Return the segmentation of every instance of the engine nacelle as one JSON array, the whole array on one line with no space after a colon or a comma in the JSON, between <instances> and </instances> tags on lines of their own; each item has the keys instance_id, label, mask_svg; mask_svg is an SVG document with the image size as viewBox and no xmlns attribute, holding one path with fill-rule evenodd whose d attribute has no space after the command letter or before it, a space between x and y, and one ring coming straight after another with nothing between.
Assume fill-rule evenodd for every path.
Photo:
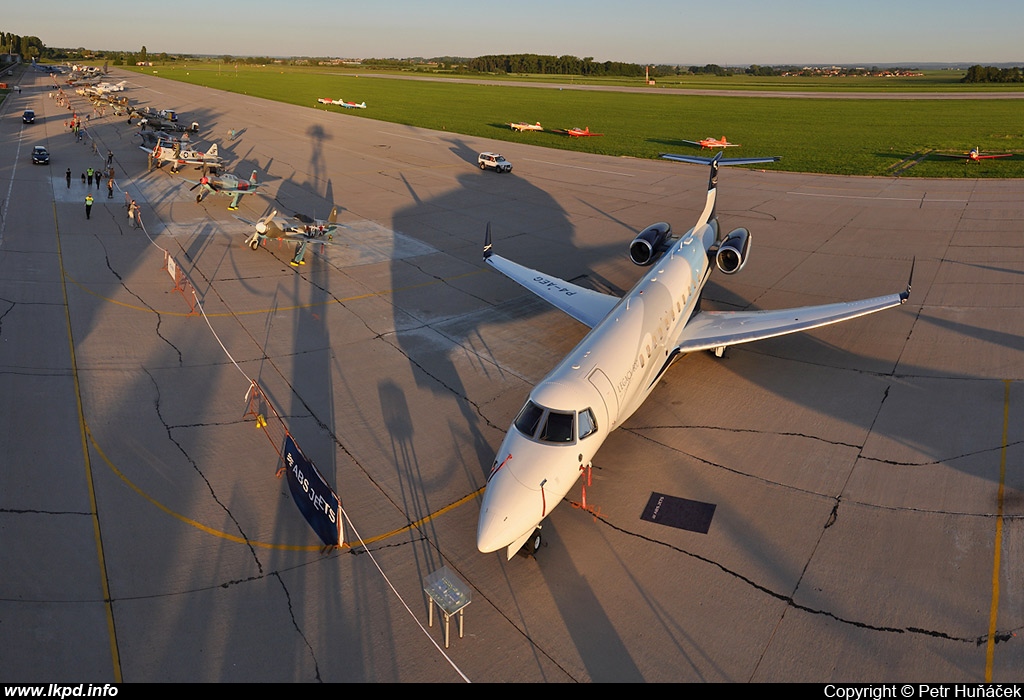
<instances>
[{"instance_id":1,"label":"engine nacelle","mask_svg":"<svg viewBox=\"0 0 1024 700\"><path fill-rule=\"evenodd\" d=\"M715 260L717 266L724 274L733 274L741 270L746 262L750 245L750 235L748 230L744 228L737 228L729 233L719 245Z\"/></svg>"},{"instance_id":2,"label":"engine nacelle","mask_svg":"<svg viewBox=\"0 0 1024 700\"><path fill-rule=\"evenodd\" d=\"M630 244L629 249L630 258L634 264L641 266L649 266L667 250L672 228L668 223L660 222L649 226L639 233Z\"/></svg>"}]
</instances>

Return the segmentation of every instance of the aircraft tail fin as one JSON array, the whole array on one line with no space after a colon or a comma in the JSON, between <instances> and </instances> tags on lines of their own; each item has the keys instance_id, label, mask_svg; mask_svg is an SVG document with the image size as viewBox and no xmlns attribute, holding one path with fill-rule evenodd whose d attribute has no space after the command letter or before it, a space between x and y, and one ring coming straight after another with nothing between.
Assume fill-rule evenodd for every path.
<instances>
[{"instance_id":1,"label":"aircraft tail fin","mask_svg":"<svg viewBox=\"0 0 1024 700\"><path fill-rule=\"evenodd\" d=\"M337 206L334 206L328 218L328 223L333 224L337 224L337 216L338 212L337 210Z\"/></svg>"},{"instance_id":2,"label":"aircraft tail fin","mask_svg":"<svg viewBox=\"0 0 1024 700\"><path fill-rule=\"evenodd\" d=\"M252 184L257 184L257 171L253 170L251 175L248 181Z\"/></svg>"},{"instance_id":3,"label":"aircraft tail fin","mask_svg":"<svg viewBox=\"0 0 1024 700\"><path fill-rule=\"evenodd\" d=\"M207 152L206 155L212 157L216 157L218 154L218 146L214 143Z\"/></svg>"}]
</instances>

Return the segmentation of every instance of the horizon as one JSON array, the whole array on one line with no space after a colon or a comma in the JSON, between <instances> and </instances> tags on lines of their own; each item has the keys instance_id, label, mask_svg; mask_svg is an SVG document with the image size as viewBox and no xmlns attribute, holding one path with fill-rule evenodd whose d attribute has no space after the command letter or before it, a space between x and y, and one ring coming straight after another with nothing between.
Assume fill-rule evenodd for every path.
<instances>
[{"instance_id":1,"label":"horizon","mask_svg":"<svg viewBox=\"0 0 1024 700\"><path fill-rule=\"evenodd\" d=\"M643 65L877 65L954 64L977 65L1020 64L1024 62L1017 29L1024 24L1024 3L1008 5L996 0L977 0L966 18L962 6L949 0L905 0L897 4L875 0L822 6L799 0L783 0L768 7L750 0L724 0L709 10L705 3L645 0L627 5L597 0L566 12L535 0L518 0L513 7L484 6L464 0L437 0L429 5L407 0L395 0L385 6L365 6L340 0L305 0L290 8L269 0L249 0L243 13L228 5L209 6L197 0L178 0L174 14L187 20L155 19L151 7L121 0L110 0L101 11L79 17L78 5L65 0L54 0L43 7L16 5L6 8L0 30L24 36L36 36L48 47L137 53L144 45L150 54L170 54L293 57L471 57L508 54L564 55ZM964 21L975 17L985 18L985 23Z\"/></svg>"}]
</instances>

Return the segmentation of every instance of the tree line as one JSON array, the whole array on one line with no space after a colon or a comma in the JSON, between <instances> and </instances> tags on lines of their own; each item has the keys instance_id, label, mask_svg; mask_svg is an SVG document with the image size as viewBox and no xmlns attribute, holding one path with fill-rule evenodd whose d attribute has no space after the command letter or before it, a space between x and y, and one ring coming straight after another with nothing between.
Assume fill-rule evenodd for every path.
<instances>
[{"instance_id":1,"label":"tree line","mask_svg":"<svg viewBox=\"0 0 1024 700\"><path fill-rule=\"evenodd\" d=\"M25 60L42 58L46 57L46 49L42 42L38 37L32 36L23 36L12 33L4 32L0 31L0 53L7 54L20 54Z\"/></svg>"},{"instance_id":2,"label":"tree line","mask_svg":"<svg viewBox=\"0 0 1024 700\"><path fill-rule=\"evenodd\" d=\"M968 70L965 76L961 79L960 83L1017 83L1024 82L1024 76L1020 67L1004 68L1000 68L993 66L972 65Z\"/></svg>"}]
</instances>

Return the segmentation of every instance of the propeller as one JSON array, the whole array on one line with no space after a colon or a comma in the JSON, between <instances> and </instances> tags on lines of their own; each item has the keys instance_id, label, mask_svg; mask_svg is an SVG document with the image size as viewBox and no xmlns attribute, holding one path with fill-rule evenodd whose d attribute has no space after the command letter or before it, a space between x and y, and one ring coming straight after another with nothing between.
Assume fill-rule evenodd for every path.
<instances>
[{"instance_id":1,"label":"propeller","mask_svg":"<svg viewBox=\"0 0 1024 700\"><path fill-rule=\"evenodd\" d=\"M261 218L256 222L255 227L256 231L261 235L265 235L269 229L268 224L277 216L278 212L275 208L267 215Z\"/></svg>"}]
</instances>

